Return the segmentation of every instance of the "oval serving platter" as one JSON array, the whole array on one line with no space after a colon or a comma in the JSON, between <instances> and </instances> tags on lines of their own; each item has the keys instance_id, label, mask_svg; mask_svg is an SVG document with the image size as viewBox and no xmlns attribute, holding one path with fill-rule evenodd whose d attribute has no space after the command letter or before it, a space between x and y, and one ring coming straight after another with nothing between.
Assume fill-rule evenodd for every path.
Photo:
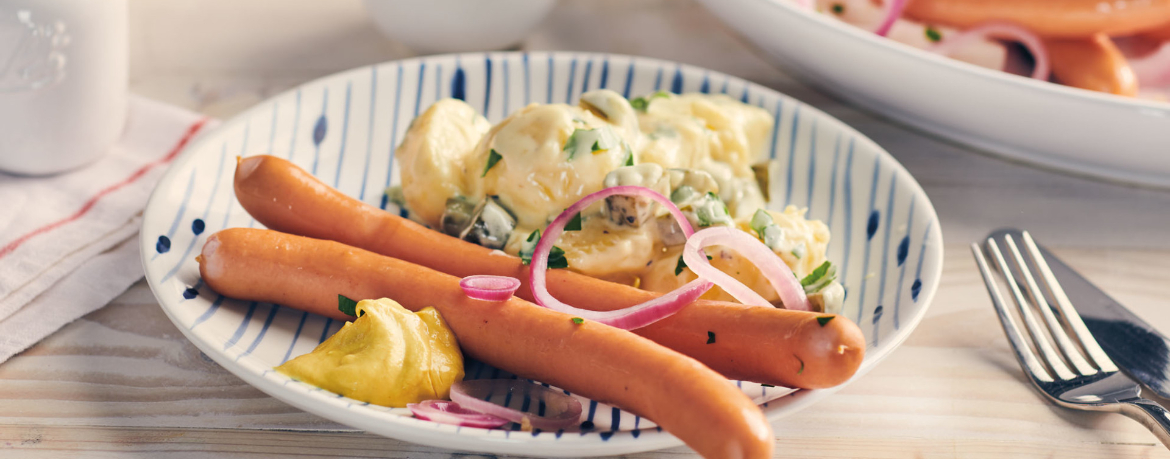
<instances>
[{"instance_id":1,"label":"oval serving platter","mask_svg":"<svg viewBox=\"0 0 1170 459\"><path fill-rule=\"evenodd\" d=\"M218 295L201 282L195 257L208 235L227 227L260 227L234 200L232 184L235 157L269 153L287 158L348 194L392 212L398 211L383 198L383 189L399 182L393 154L411 120L439 98L462 98L494 122L528 103L575 103L583 91L606 87L631 97L658 91L723 93L772 112L776 119L768 151L782 166L782 179L771 183L772 208L790 204L809 208L809 217L824 221L833 232L828 257L838 264L847 293L844 313L860 325L870 345L858 376L872 368L904 340L922 318L938 284L942 262L942 240L936 213L922 189L903 167L872 141L830 116L770 89L713 71L655 59L602 54L552 52L445 55L389 62L339 73L300 86L253 107L207 133L187 149L161 179L146 208L140 242L147 279L163 310L183 334L217 363L264 392L306 411L376 434L437 447L505 454L544 456L589 456L623 454L681 445L680 441L645 419L584 397L581 427L555 432L525 432L515 424L499 429L463 428L416 419L406 410L368 405L288 378L272 368L315 347L343 325L336 321L273 304L240 301ZM772 421L798 411L837 390L794 390L736 381ZM506 373L475 362L468 362L467 378L510 377Z\"/></svg>"}]
</instances>

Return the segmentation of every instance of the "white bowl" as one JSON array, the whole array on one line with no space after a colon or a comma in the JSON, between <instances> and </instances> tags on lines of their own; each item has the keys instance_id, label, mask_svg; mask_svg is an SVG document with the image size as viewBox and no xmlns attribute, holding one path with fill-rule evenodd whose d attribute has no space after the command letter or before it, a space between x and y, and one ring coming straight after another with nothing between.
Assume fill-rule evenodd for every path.
<instances>
[{"instance_id":1,"label":"white bowl","mask_svg":"<svg viewBox=\"0 0 1170 459\"><path fill-rule=\"evenodd\" d=\"M475 51L485 51L505 49L517 44L547 15L556 4L555 0L364 0L364 5L381 31L388 37L402 42L415 51L422 54Z\"/></svg>"},{"instance_id":2,"label":"white bowl","mask_svg":"<svg viewBox=\"0 0 1170 459\"><path fill-rule=\"evenodd\" d=\"M1170 187L1170 104L1122 97L1072 88L991 70L940 56L889 40L824 15L795 7L789 0L701 0L711 12L732 26L779 64L803 80L871 110L974 147L1079 174L1153 186Z\"/></svg>"},{"instance_id":3,"label":"white bowl","mask_svg":"<svg viewBox=\"0 0 1170 459\"><path fill-rule=\"evenodd\" d=\"M680 441L643 418L584 398L582 420L593 422L594 429L528 433L505 429L460 428L412 418L407 410L372 406L295 381L271 369L292 357L308 352L342 325L331 319L273 305L224 298L203 285L194 256L208 236L223 228L256 225L235 201L232 190L233 157L268 153L289 159L338 189L370 204L386 206L383 189L400 182L393 152L414 116L438 99L460 97L494 122L531 103L575 103L583 91L606 87L635 97L656 91L724 93L771 111L776 119L767 152L784 166L782 177L771 182L772 207L778 209L787 203L809 208L809 216L826 222L833 234L827 257L838 265L847 294L843 314L859 324L869 345L858 376L872 369L907 337L925 314L941 275L943 245L936 213L920 186L900 164L872 141L834 118L773 90L713 71L660 60L600 54L555 52L467 54L425 57L360 68L319 79L272 98L227 121L187 148L160 180L146 208L141 233L142 258L148 282L170 320L204 353L251 385L298 408L374 433L438 447L545 457L615 455L680 445ZM794 391L745 382L739 385L772 420L795 413L839 389ZM492 377L494 371L473 365L466 370L469 378Z\"/></svg>"}]
</instances>

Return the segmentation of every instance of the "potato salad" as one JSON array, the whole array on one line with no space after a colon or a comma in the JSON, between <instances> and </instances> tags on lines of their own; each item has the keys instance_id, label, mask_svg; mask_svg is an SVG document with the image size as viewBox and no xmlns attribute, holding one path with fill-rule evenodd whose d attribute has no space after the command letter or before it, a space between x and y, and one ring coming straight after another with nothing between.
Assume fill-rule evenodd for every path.
<instances>
[{"instance_id":1,"label":"potato salad","mask_svg":"<svg viewBox=\"0 0 1170 459\"><path fill-rule=\"evenodd\" d=\"M515 112L494 126L467 104L455 99L439 100L413 121L396 153L403 184L387 190L388 198L412 219L431 228L483 246L529 259L542 231L554 218L586 195L609 187L633 185L649 188L671 199L696 229L717 226L735 227L759 239L789 266L799 279L814 307L827 312L839 311L845 294L825 253L831 234L822 222L805 218L806 210L790 206L780 212L765 208L769 165L762 162L774 120L768 112L722 95L657 93L628 100L610 89L584 92L577 106L562 104L532 104ZM556 243L548 265L653 291L670 292L696 277L680 258L685 239L678 224L661 205L636 197L611 196L579 213ZM779 296L751 263L731 250L716 246L705 250L712 264L779 306ZM703 298L735 301L717 286L704 294Z\"/></svg>"}]
</instances>

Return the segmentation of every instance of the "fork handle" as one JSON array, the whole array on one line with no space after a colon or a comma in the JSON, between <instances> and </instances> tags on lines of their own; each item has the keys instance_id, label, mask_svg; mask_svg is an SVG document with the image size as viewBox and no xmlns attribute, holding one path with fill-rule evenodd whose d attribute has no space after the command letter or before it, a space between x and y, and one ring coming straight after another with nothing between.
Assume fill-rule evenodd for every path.
<instances>
[{"instance_id":1,"label":"fork handle","mask_svg":"<svg viewBox=\"0 0 1170 459\"><path fill-rule=\"evenodd\" d=\"M1151 400L1143 398L1135 398L1122 401L1122 413L1136 420L1144 425L1166 446L1170 449L1170 412L1155 402Z\"/></svg>"}]
</instances>

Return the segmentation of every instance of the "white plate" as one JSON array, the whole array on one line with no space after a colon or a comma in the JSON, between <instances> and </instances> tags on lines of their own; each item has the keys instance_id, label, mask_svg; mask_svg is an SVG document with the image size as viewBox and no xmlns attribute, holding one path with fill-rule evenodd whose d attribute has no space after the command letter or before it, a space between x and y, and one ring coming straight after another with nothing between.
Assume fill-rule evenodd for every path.
<instances>
[{"instance_id":1,"label":"white plate","mask_svg":"<svg viewBox=\"0 0 1170 459\"><path fill-rule=\"evenodd\" d=\"M937 55L889 40L822 14L799 9L788 0L701 0L712 11L784 67L804 80L862 106L914 126L984 150L1083 175L1152 186L1170 187L1170 104L1092 92L1003 73Z\"/></svg>"},{"instance_id":2,"label":"white plate","mask_svg":"<svg viewBox=\"0 0 1170 459\"><path fill-rule=\"evenodd\" d=\"M610 55L567 53L495 53L441 56L386 63L329 76L277 96L228 121L189 147L163 177L147 205L140 237L146 276L165 313L196 346L225 368L266 393L315 414L374 433L433 446L496 453L547 456L613 455L676 446L680 441L634 415L585 399L583 421L593 422L594 429L532 433L506 429L459 428L410 418L408 411L371 406L297 382L270 369L290 358L308 352L341 325L335 321L270 304L243 302L219 296L202 284L194 257L208 235L222 228L257 225L235 202L231 185L235 156L268 153L286 157L349 194L383 207L382 189L399 180L391 158L411 119L440 97L461 97L495 121L531 102L574 102L583 90L605 87L634 96L659 90L723 92L775 112L776 122L770 146L774 157L787 166L788 175L771 189L775 207L784 202L811 207L810 217L825 220L834 234L828 257L841 267L847 291L846 313L861 325L870 343L860 374L870 369L908 336L925 312L938 284L942 260L942 242L935 210L914 179L881 148L841 122L772 90L715 72L664 61ZM796 392L741 382L742 389L760 404L770 420L789 415L830 394L830 390ZM466 370L469 377L492 377L493 370L473 365Z\"/></svg>"}]
</instances>

